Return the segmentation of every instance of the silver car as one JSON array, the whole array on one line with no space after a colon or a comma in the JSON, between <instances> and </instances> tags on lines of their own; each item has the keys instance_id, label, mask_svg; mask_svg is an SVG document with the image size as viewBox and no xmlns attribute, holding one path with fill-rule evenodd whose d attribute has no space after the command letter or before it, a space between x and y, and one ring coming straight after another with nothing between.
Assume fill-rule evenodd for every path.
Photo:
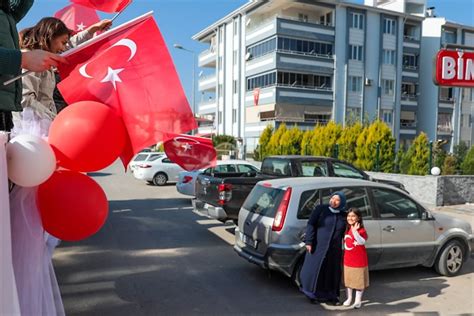
<instances>
[{"instance_id":1,"label":"silver car","mask_svg":"<svg viewBox=\"0 0 474 316\"><path fill-rule=\"evenodd\" d=\"M433 214L406 193L392 186L361 180L337 178L289 178L259 182L248 196L239 213L238 226L235 232L236 240L234 250L242 257L266 269L277 270L292 278L297 283L305 252L304 236L307 222L312 210L319 204L327 204L333 191L344 191L347 199L347 208L356 207L362 212L365 226L369 236L366 246L369 259L369 268L373 270L415 266L420 265L428 267L434 267L439 274L449 276L456 275L470 255L473 248L472 228L468 222L440 214Z\"/></svg>"},{"instance_id":2,"label":"silver car","mask_svg":"<svg viewBox=\"0 0 474 316\"><path fill-rule=\"evenodd\" d=\"M204 173L210 174L213 173L231 173L250 172L255 173L259 171L259 169L250 163L244 160L219 160L215 167L211 167L192 171L183 171L179 173L178 181L176 185L177 191L184 195L195 196L195 183L197 178L199 174Z\"/></svg>"}]
</instances>

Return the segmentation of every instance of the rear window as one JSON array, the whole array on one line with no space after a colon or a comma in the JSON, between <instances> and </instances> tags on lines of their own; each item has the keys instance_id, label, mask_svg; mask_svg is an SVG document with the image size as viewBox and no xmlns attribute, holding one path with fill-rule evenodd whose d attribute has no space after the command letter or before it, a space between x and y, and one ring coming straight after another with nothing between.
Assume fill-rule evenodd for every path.
<instances>
[{"instance_id":1,"label":"rear window","mask_svg":"<svg viewBox=\"0 0 474 316\"><path fill-rule=\"evenodd\" d=\"M274 217L280 203L282 199L285 191L280 189L258 185L257 184L251 192L245 201L243 207L250 212L269 217Z\"/></svg>"},{"instance_id":2,"label":"rear window","mask_svg":"<svg viewBox=\"0 0 474 316\"><path fill-rule=\"evenodd\" d=\"M262 173L267 174L276 175L291 176L291 170L290 166L289 161L281 159L265 159L263 162L261 169Z\"/></svg>"},{"instance_id":3,"label":"rear window","mask_svg":"<svg viewBox=\"0 0 474 316\"><path fill-rule=\"evenodd\" d=\"M154 161L160 158L162 155L155 155L151 156L148 160L149 161Z\"/></svg>"},{"instance_id":4,"label":"rear window","mask_svg":"<svg viewBox=\"0 0 474 316\"><path fill-rule=\"evenodd\" d=\"M135 157L134 161L144 161L148 156L148 154L139 154Z\"/></svg>"}]
</instances>

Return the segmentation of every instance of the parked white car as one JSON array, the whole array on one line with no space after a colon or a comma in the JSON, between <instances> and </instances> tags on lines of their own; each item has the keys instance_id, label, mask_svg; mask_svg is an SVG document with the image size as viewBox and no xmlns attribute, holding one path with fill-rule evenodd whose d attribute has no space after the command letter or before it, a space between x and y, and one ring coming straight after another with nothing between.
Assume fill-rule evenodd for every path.
<instances>
[{"instance_id":1,"label":"parked white car","mask_svg":"<svg viewBox=\"0 0 474 316\"><path fill-rule=\"evenodd\" d=\"M219 160L215 167L206 168L192 171L183 171L179 173L179 177L178 181L176 185L177 191L184 195L195 196L195 182L199 174L204 173L243 173L255 173L259 172L259 168L258 168L249 162L244 160Z\"/></svg>"},{"instance_id":2,"label":"parked white car","mask_svg":"<svg viewBox=\"0 0 474 316\"><path fill-rule=\"evenodd\" d=\"M149 184L153 184L158 186L162 186L169 182L176 182L178 179L178 173L184 170L177 164L172 162L169 158L164 155L158 157L153 160L149 160L137 165L133 172L133 174L136 179L143 180L147 181Z\"/></svg>"},{"instance_id":3,"label":"parked white car","mask_svg":"<svg viewBox=\"0 0 474 316\"><path fill-rule=\"evenodd\" d=\"M152 161L158 158L159 157L164 155L164 153L162 152L141 152L136 155L133 158L129 164L129 169L132 173L137 167L137 165L142 164L147 161Z\"/></svg>"}]
</instances>

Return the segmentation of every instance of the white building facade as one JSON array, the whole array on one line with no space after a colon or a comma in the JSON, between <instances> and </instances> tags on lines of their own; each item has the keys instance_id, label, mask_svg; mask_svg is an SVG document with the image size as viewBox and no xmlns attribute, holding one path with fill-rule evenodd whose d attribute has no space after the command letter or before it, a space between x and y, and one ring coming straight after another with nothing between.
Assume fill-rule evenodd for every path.
<instances>
[{"instance_id":1,"label":"white building facade","mask_svg":"<svg viewBox=\"0 0 474 316\"><path fill-rule=\"evenodd\" d=\"M242 138L248 152L253 150L263 129L270 124L277 128L281 123L306 129L313 129L316 124L326 124L330 119L343 124L350 120L380 118L391 127L398 145L408 145L423 130L431 140L447 139L449 148L463 140L471 146L474 138L473 127L474 105L472 89L441 88L433 84L433 59L439 49L448 41L463 45L474 46L474 27L451 23L442 18L426 17L426 0L400 0L394 1L368 0L362 5L333 0L309 1L270 0L266 1L251 1L195 35L193 39L209 44L209 48L200 54L198 62L203 71L199 79L200 100L198 114L214 122L199 128L199 133L227 134Z\"/></svg>"}]
</instances>

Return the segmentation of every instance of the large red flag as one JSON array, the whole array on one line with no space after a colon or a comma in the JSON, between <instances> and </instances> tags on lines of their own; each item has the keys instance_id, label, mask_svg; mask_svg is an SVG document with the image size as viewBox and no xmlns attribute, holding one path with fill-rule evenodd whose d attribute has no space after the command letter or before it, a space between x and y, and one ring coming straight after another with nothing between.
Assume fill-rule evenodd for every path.
<instances>
[{"instance_id":1,"label":"large red flag","mask_svg":"<svg viewBox=\"0 0 474 316\"><path fill-rule=\"evenodd\" d=\"M170 55L162 36L153 18L148 16L100 35L94 39L63 54L70 63L59 68L62 80L57 86L68 104L80 101L87 100L102 102L114 108L122 115L130 140L128 148L121 157L126 166L133 155L142 149L167 139L166 133L181 134L196 128L196 123L181 85Z\"/></svg>"},{"instance_id":2,"label":"large red flag","mask_svg":"<svg viewBox=\"0 0 474 316\"><path fill-rule=\"evenodd\" d=\"M122 10L133 0L71 0L72 3L74 3L85 6L93 8L97 10L110 13L123 11Z\"/></svg>"},{"instance_id":3,"label":"large red flag","mask_svg":"<svg viewBox=\"0 0 474 316\"><path fill-rule=\"evenodd\" d=\"M90 8L75 4L72 4L60 10L55 13L54 17L55 17L63 21L69 29L79 32L84 30L88 27L100 21L100 20L95 10Z\"/></svg>"},{"instance_id":4,"label":"large red flag","mask_svg":"<svg viewBox=\"0 0 474 316\"><path fill-rule=\"evenodd\" d=\"M165 153L170 160L176 163L184 169L188 171L196 170L207 167L216 165L217 154L211 139L188 135L177 135L168 133L167 137L168 139L163 145Z\"/></svg>"}]
</instances>

